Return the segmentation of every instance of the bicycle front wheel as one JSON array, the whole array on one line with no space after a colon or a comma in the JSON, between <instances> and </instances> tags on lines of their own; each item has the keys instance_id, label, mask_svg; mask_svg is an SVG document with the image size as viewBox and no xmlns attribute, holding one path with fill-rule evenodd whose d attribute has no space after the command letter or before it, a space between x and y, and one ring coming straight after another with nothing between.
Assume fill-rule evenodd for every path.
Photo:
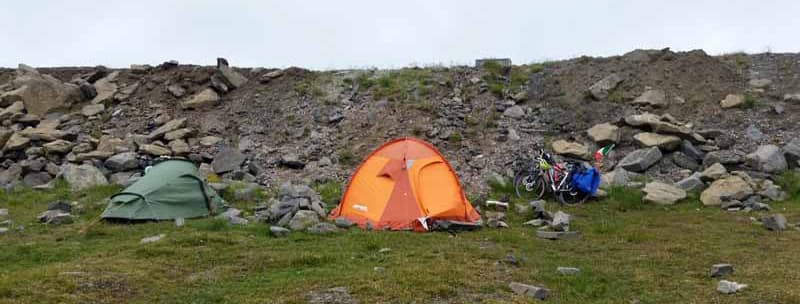
<instances>
[{"instance_id":1,"label":"bicycle front wheel","mask_svg":"<svg viewBox=\"0 0 800 304\"><path fill-rule=\"evenodd\" d=\"M515 192L518 198L529 200L540 199L544 196L545 192L545 186L544 181L538 173L534 172L524 172L516 177L514 182Z\"/></svg>"}]
</instances>

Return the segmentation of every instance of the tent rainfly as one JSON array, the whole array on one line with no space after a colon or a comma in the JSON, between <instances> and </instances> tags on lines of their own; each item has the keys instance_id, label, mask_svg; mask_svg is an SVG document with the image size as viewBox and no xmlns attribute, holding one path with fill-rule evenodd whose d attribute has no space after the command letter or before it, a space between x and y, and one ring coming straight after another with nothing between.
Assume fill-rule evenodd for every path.
<instances>
[{"instance_id":1,"label":"tent rainfly","mask_svg":"<svg viewBox=\"0 0 800 304\"><path fill-rule=\"evenodd\" d=\"M338 207L331 211L329 218L334 219L342 216L363 228L370 227L377 230L407 230L426 231L439 221L450 221L468 224L474 224L480 222L480 216L465 197L456 175L446 160L430 143L414 138L399 138L387 142L371 153L361 164L351 178Z\"/></svg>"},{"instance_id":2,"label":"tent rainfly","mask_svg":"<svg viewBox=\"0 0 800 304\"><path fill-rule=\"evenodd\" d=\"M109 204L101 216L105 219L149 220L167 220L179 218L191 218L208 216L220 212L225 206L225 201L198 175L198 169L195 164L187 160L177 159L169 159L150 167L141 178L132 185L111 197Z\"/></svg>"}]
</instances>

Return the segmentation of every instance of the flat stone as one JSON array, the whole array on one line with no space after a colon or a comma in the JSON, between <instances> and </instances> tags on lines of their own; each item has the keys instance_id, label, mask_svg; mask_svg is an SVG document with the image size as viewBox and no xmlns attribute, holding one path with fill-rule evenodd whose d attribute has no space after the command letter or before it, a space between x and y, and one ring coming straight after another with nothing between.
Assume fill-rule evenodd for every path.
<instances>
[{"instance_id":1,"label":"flat stone","mask_svg":"<svg viewBox=\"0 0 800 304\"><path fill-rule=\"evenodd\" d=\"M580 273L580 269L579 268L571 267L557 267L557 272L563 275L576 275Z\"/></svg>"},{"instance_id":2,"label":"flat stone","mask_svg":"<svg viewBox=\"0 0 800 304\"><path fill-rule=\"evenodd\" d=\"M217 104L220 99L219 95L211 88L207 88L192 96L192 97L186 100L181 103L181 107L185 109L194 109L212 106Z\"/></svg>"},{"instance_id":3,"label":"flat stone","mask_svg":"<svg viewBox=\"0 0 800 304\"><path fill-rule=\"evenodd\" d=\"M609 74L589 87L589 92L594 99L599 100L604 100L609 97L610 92L616 88L623 80L618 74Z\"/></svg>"},{"instance_id":4,"label":"flat stone","mask_svg":"<svg viewBox=\"0 0 800 304\"><path fill-rule=\"evenodd\" d=\"M690 176L683 179L675 183L674 185L679 188L685 191L690 192L699 192L705 189L705 185L701 179L701 175L699 172L695 172Z\"/></svg>"},{"instance_id":5,"label":"flat stone","mask_svg":"<svg viewBox=\"0 0 800 304\"><path fill-rule=\"evenodd\" d=\"M619 142L620 138L620 131L618 127L609 123L605 123L601 124L598 124L587 130L587 134L592 140L600 145L606 145Z\"/></svg>"},{"instance_id":6,"label":"flat stone","mask_svg":"<svg viewBox=\"0 0 800 304\"><path fill-rule=\"evenodd\" d=\"M681 200L685 199L687 195L685 191L677 187L661 182L650 182L645 185L643 191L646 195L643 197L643 201L646 202L662 205L672 205Z\"/></svg>"},{"instance_id":7,"label":"flat stone","mask_svg":"<svg viewBox=\"0 0 800 304\"><path fill-rule=\"evenodd\" d=\"M711 278L721 277L733 274L734 270L733 266L730 264L715 264L711 266L710 277L713 277Z\"/></svg>"},{"instance_id":8,"label":"flat stone","mask_svg":"<svg viewBox=\"0 0 800 304\"><path fill-rule=\"evenodd\" d=\"M231 147L223 147L214 157L214 159L211 164L216 174L220 174L232 171L239 169L242 164L246 159L246 155L243 154L236 149Z\"/></svg>"},{"instance_id":9,"label":"flat stone","mask_svg":"<svg viewBox=\"0 0 800 304\"><path fill-rule=\"evenodd\" d=\"M154 243L159 241L163 239L166 235L164 234L159 234L159 235L148 237L146 237L140 240L140 244L145 244Z\"/></svg>"},{"instance_id":10,"label":"flat stone","mask_svg":"<svg viewBox=\"0 0 800 304\"><path fill-rule=\"evenodd\" d=\"M83 107L81 111L82 114L87 117L94 116L105 111L105 105L101 103L99 104L90 104Z\"/></svg>"},{"instance_id":11,"label":"flat stone","mask_svg":"<svg viewBox=\"0 0 800 304\"><path fill-rule=\"evenodd\" d=\"M740 284L738 283L725 280L721 280L718 284L717 289L720 292L724 294L732 294L737 292L747 287L747 285L745 284Z\"/></svg>"},{"instance_id":12,"label":"flat stone","mask_svg":"<svg viewBox=\"0 0 800 304\"><path fill-rule=\"evenodd\" d=\"M669 105L665 92L662 90L655 89L651 89L644 92L638 97L634 99L633 104L642 105L647 105L655 107L664 107Z\"/></svg>"},{"instance_id":13,"label":"flat stone","mask_svg":"<svg viewBox=\"0 0 800 304\"><path fill-rule=\"evenodd\" d=\"M568 232L560 231L555 231L537 230L537 237L546 239L555 240L572 240L580 238L580 231L566 231Z\"/></svg>"},{"instance_id":14,"label":"flat stone","mask_svg":"<svg viewBox=\"0 0 800 304\"><path fill-rule=\"evenodd\" d=\"M554 153L565 156L587 160L591 158L591 154L588 148L584 145L579 143L566 141L567 140L555 140L551 145Z\"/></svg>"},{"instance_id":15,"label":"flat stone","mask_svg":"<svg viewBox=\"0 0 800 304\"><path fill-rule=\"evenodd\" d=\"M655 133L643 132L635 135L634 138L640 146L647 148L652 147L657 147L665 151L672 151L676 150L680 147L682 140L681 138L673 135L664 135Z\"/></svg>"},{"instance_id":16,"label":"flat stone","mask_svg":"<svg viewBox=\"0 0 800 304\"><path fill-rule=\"evenodd\" d=\"M728 175L727 169L723 165L719 163L715 163L704 170L701 174L701 180L706 181L713 181L721 178Z\"/></svg>"},{"instance_id":17,"label":"flat stone","mask_svg":"<svg viewBox=\"0 0 800 304\"><path fill-rule=\"evenodd\" d=\"M271 226L270 228L270 232L273 236L278 237L283 237L288 236L288 235L290 232L290 230L282 227L276 226Z\"/></svg>"},{"instance_id":18,"label":"flat stone","mask_svg":"<svg viewBox=\"0 0 800 304\"><path fill-rule=\"evenodd\" d=\"M549 295L549 290L545 288L516 282L509 283L509 288L516 294L525 296L531 298L541 300L545 300Z\"/></svg>"},{"instance_id":19,"label":"flat stone","mask_svg":"<svg viewBox=\"0 0 800 304\"><path fill-rule=\"evenodd\" d=\"M167 122L155 130L150 133L147 137L150 139L156 139L168 133L184 127L186 124L187 118L181 118L179 119L175 119Z\"/></svg>"}]
</instances>

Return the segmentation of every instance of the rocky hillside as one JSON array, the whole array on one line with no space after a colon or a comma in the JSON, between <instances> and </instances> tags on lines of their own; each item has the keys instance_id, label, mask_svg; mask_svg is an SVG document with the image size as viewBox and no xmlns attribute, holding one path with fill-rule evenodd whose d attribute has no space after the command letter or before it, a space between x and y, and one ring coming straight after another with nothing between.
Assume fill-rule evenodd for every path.
<instances>
[{"instance_id":1,"label":"rocky hillside","mask_svg":"<svg viewBox=\"0 0 800 304\"><path fill-rule=\"evenodd\" d=\"M770 54L710 56L702 51L674 52L667 50L635 50L621 56L602 58L585 57L541 64L505 66L493 61L480 67L434 67L387 70L312 71L301 69L232 68L224 58L214 66L192 66L170 61L157 66L133 65L127 70L96 67L34 69L26 65L0 71L0 185L7 188L22 183L29 186L44 187L59 174L77 187L107 180L125 184L155 157L164 155L185 156L199 162L213 181L240 180L274 187L285 181L345 181L362 158L387 139L403 136L417 136L435 144L450 161L470 195L484 195L488 179L510 175L514 160L543 146L567 157L586 159L600 145L614 142L619 145L605 165L607 170L618 169L605 177L610 184L632 171L669 183L678 182L719 162L728 171L740 170L756 177L765 177L798 164L800 146L800 54Z\"/></svg>"}]
</instances>

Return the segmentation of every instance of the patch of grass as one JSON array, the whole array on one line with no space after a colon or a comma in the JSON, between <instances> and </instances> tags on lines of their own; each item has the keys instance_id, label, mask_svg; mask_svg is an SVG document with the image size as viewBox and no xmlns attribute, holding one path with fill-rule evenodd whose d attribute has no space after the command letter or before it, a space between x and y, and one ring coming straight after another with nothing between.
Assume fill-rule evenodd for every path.
<instances>
[{"instance_id":1,"label":"patch of grass","mask_svg":"<svg viewBox=\"0 0 800 304\"><path fill-rule=\"evenodd\" d=\"M780 186L787 194L787 201L796 202L800 202L800 172L793 170L787 170L778 175L776 180L776 184Z\"/></svg>"},{"instance_id":2,"label":"patch of grass","mask_svg":"<svg viewBox=\"0 0 800 304\"><path fill-rule=\"evenodd\" d=\"M26 226L23 231L12 230L0 236L0 303L82 303L102 301L113 303L306 303L310 292L343 285L360 303L433 303L527 303L531 300L514 294L506 287L513 281L548 287L552 292L546 303L627 303L637 299L643 303L800 303L794 267L800 247L800 234L795 231L771 232L751 223L749 217L761 214L724 212L716 208L705 208L692 198L671 207L641 204L639 191L612 188L608 199L575 207L548 203L547 211L563 210L573 216L572 229L582 232L581 240L551 241L535 238L535 229L521 224L527 219L508 214L509 229L489 229L453 234L440 232L426 233L365 231L355 229L323 237L295 231L285 238L270 237L267 224L255 223L240 228L214 219L187 219L185 226L177 227L170 221L135 224L98 223L87 233L79 232L94 215L81 214L73 225L45 226L31 220L51 198L78 200L107 190L94 189L75 194L62 187L42 192L24 189L0 196L0 208L7 208L14 222ZM732 296L715 292L717 280L707 276L710 265L722 262L738 265L735 273L725 279L758 285ZM789 219L800 218L800 204L779 201L772 205ZM490 185L492 198L513 193L511 186ZM581 273L573 277L557 274L557 266L580 267ZM162 241L141 245L141 238L166 233ZM797 177L787 175L779 180L780 185L797 185ZM520 261L517 266L498 262L510 254ZM374 272L374 267L385 267L385 273ZM472 194L470 198L477 202L481 196ZM380 248L392 249L380 254Z\"/></svg>"},{"instance_id":3,"label":"patch of grass","mask_svg":"<svg viewBox=\"0 0 800 304\"><path fill-rule=\"evenodd\" d=\"M461 133L459 132L452 132L448 138L448 141L451 143L456 144L460 143L463 139L463 137Z\"/></svg>"},{"instance_id":4,"label":"patch of grass","mask_svg":"<svg viewBox=\"0 0 800 304\"><path fill-rule=\"evenodd\" d=\"M621 89L617 88L612 91L608 96L608 98L607 98L609 102L617 103L621 103L625 102L623 93Z\"/></svg>"},{"instance_id":5,"label":"patch of grass","mask_svg":"<svg viewBox=\"0 0 800 304\"><path fill-rule=\"evenodd\" d=\"M747 109L751 109L757 106L759 102L757 98L750 93L746 93L744 96L744 101L742 105L743 108Z\"/></svg>"},{"instance_id":6,"label":"patch of grass","mask_svg":"<svg viewBox=\"0 0 800 304\"><path fill-rule=\"evenodd\" d=\"M328 182L316 184L313 188L320 196L323 202L329 206L333 206L338 204L342 196L343 192L343 187L342 183L334 181L328 181Z\"/></svg>"},{"instance_id":7,"label":"patch of grass","mask_svg":"<svg viewBox=\"0 0 800 304\"><path fill-rule=\"evenodd\" d=\"M338 162L342 165L346 166L350 166L354 165L356 161L356 157L355 156L351 150L346 148L342 148L337 152Z\"/></svg>"},{"instance_id":8,"label":"patch of grass","mask_svg":"<svg viewBox=\"0 0 800 304\"><path fill-rule=\"evenodd\" d=\"M363 78L358 80L366 90L370 88L374 99L386 99L391 101L404 102L419 102L430 95L433 89L433 84L431 71L426 69L408 68L390 72L375 79L369 78Z\"/></svg>"}]
</instances>

